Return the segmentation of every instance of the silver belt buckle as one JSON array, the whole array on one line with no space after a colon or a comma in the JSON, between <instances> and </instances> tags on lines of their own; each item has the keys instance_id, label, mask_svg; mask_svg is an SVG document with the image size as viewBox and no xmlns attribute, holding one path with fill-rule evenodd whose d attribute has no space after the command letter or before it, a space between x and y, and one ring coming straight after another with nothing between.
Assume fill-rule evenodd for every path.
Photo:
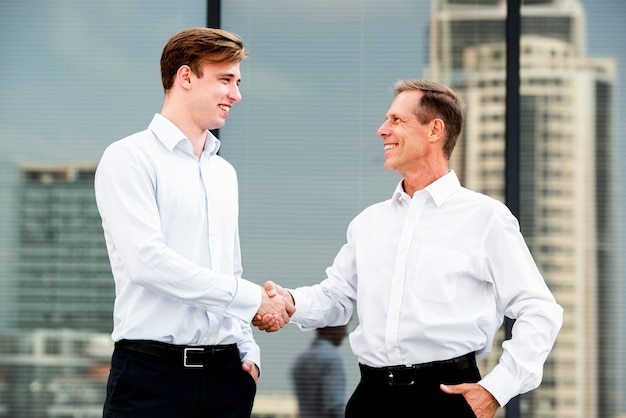
<instances>
[{"instance_id":1,"label":"silver belt buckle","mask_svg":"<svg viewBox=\"0 0 626 418\"><path fill-rule=\"evenodd\" d=\"M183 364L185 368L203 368L203 364L188 364L188 352L191 351L204 351L204 348L186 347L185 349L184 347L183 358Z\"/></svg>"},{"instance_id":2,"label":"silver belt buckle","mask_svg":"<svg viewBox=\"0 0 626 418\"><path fill-rule=\"evenodd\" d=\"M411 378L410 380L402 382L396 381L394 377L393 371L390 368L388 371L388 380L389 386L411 386L415 384L415 379ZM410 371L415 369L412 367L407 367L407 371Z\"/></svg>"}]
</instances>

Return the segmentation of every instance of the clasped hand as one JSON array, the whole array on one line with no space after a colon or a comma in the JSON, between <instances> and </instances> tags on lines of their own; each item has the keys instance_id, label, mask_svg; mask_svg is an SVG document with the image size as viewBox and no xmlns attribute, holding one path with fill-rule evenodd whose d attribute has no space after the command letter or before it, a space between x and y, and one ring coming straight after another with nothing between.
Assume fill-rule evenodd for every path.
<instances>
[{"instance_id":1,"label":"clasped hand","mask_svg":"<svg viewBox=\"0 0 626 418\"><path fill-rule=\"evenodd\" d=\"M273 332L277 331L285 326L291 316L295 311L295 304L293 298L289 292L280 286L271 281L267 281L265 284L260 307L252 322L260 331Z\"/></svg>"}]
</instances>

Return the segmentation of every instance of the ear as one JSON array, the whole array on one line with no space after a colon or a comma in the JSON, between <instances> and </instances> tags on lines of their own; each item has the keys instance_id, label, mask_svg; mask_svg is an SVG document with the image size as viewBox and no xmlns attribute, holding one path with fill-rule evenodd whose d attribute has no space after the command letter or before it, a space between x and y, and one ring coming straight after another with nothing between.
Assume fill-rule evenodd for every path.
<instances>
[{"instance_id":1,"label":"ear","mask_svg":"<svg viewBox=\"0 0 626 418\"><path fill-rule=\"evenodd\" d=\"M187 65L182 65L178 70L176 74L175 83L179 85L186 90L191 87L191 79L192 73L191 68Z\"/></svg>"},{"instance_id":2,"label":"ear","mask_svg":"<svg viewBox=\"0 0 626 418\"><path fill-rule=\"evenodd\" d=\"M445 123L440 118L436 118L431 121L430 126L430 141L435 142L439 140L443 140L445 137Z\"/></svg>"}]
</instances>

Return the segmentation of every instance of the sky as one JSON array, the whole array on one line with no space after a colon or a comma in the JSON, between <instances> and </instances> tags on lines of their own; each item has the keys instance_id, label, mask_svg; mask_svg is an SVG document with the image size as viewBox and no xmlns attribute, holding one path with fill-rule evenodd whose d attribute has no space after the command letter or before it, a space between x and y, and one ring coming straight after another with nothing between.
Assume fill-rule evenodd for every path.
<instances>
[{"instance_id":1,"label":"sky","mask_svg":"<svg viewBox=\"0 0 626 418\"><path fill-rule=\"evenodd\" d=\"M97 159L105 144L145 126L152 113L160 109L162 94L156 61L168 36L182 27L205 24L203 3L189 0L174 2L138 0L133 1L115 0L107 2L64 0L53 2L42 0L27 0L16 2L5 0L0 2L0 49L4 57L0 61L0 88L3 93L0 99L0 156L22 159ZM622 19L626 16L626 3L622 0L582 0L587 14L587 53L593 57L616 57L619 67L617 108L623 109L626 102L626 50L621 40L626 39L626 29ZM404 23L397 10L410 10L405 14L419 25L428 19L428 0L421 0L421 10L411 11L411 1L393 0L380 6L381 11L372 11L382 18L367 23L384 31L391 25ZM348 24L345 11L335 9L340 5L351 9L355 17L352 23L358 23L360 15L378 3L347 0L338 3L327 0L329 12L324 15L325 25L333 25L333 17L345 19L341 24ZM321 7L306 9L307 2L295 2L303 11L297 16L285 16L294 28L319 26L298 23L302 19L319 22ZM232 0L223 4L223 11L237 14L237 7L251 7L244 1ZM620 137L626 130L622 123L616 126ZM283 77L280 82L299 81L292 76ZM326 31L319 28L315 37L323 37Z\"/></svg>"}]
</instances>

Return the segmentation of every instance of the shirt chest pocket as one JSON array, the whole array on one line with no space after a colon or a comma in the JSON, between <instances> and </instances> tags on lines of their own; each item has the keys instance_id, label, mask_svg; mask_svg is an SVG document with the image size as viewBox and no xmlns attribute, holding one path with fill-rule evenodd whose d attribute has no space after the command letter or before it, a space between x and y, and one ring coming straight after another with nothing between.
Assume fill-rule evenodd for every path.
<instances>
[{"instance_id":1,"label":"shirt chest pocket","mask_svg":"<svg viewBox=\"0 0 626 418\"><path fill-rule=\"evenodd\" d=\"M425 300L441 303L450 302L456 298L459 279L466 274L469 261L469 256L459 252L438 246L430 245L424 245L417 260L412 283L417 296Z\"/></svg>"}]
</instances>

